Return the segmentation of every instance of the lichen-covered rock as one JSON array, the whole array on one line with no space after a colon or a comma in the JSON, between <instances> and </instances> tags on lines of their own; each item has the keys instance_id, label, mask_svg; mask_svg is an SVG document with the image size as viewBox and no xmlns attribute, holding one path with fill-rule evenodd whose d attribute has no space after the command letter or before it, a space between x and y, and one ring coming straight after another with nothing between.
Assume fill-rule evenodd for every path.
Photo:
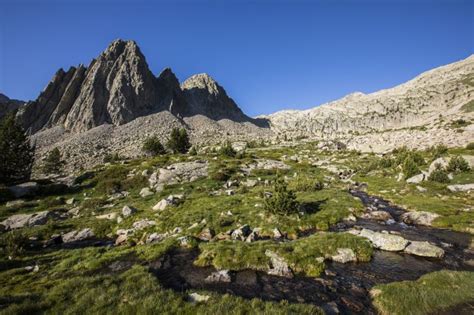
<instances>
[{"instance_id":1,"label":"lichen-covered rock","mask_svg":"<svg viewBox=\"0 0 474 315\"><path fill-rule=\"evenodd\" d=\"M367 229L363 229L359 234L359 236L369 239L374 246L379 249L389 251L401 251L405 249L409 242L401 236L389 234L387 233L375 232Z\"/></svg>"},{"instance_id":2,"label":"lichen-covered rock","mask_svg":"<svg viewBox=\"0 0 474 315\"><path fill-rule=\"evenodd\" d=\"M441 248L437 246L433 245L428 242L424 241L411 241L410 243L404 250L406 253L424 257L442 258L444 255L444 250Z\"/></svg>"},{"instance_id":3,"label":"lichen-covered rock","mask_svg":"<svg viewBox=\"0 0 474 315\"><path fill-rule=\"evenodd\" d=\"M440 217L441 216L435 213L423 211L412 211L410 212L402 213L401 218L405 224L410 224L430 226L431 226L433 222L436 218Z\"/></svg>"},{"instance_id":4,"label":"lichen-covered rock","mask_svg":"<svg viewBox=\"0 0 474 315\"><path fill-rule=\"evenodd\" d=\"M272 267L266 272L269 274L284 277L291 278L293 277L293 273L289 267L285 260L276 253L270 250L266 250L265 255L270 258Z\"/></svg>"},{"instance_id":5,"label":"lichen-covered rock","mask_svg":"<svg viewBox=\"0 0 474 315\"><path fill-rule=\"evenodd\" d=\"M124 218L126 218L132 215L138 211L135 208L125 205L122 210L122 214Z\"/></svg>"},{"instance_id":6,"label":"lichen-covered rock","mask_svg":"<svg viewBox=\"0 0 474 315\"><path fill-rule=\"evenodd\" d=\"M62 239L63 243L69 243L83 241L95 237L94 233L93 233L92 229L88 228L86 228L82 230L77 230L69 232L63 235L62 234Z\"/></svg>"},{"instance_id":7,"label":"lichen-covered rock","mask_svg":"<svg viewBox=\"0 0 474 315\"><path fill-rule=\"evenodd\" d=\"M474 191L474 183L470 183L472 184L462 184L448 185L447 188L452 192L463 192Z\"/></svg>"},{"instance_id":8,"label":"lichen-covered rock","mask_svg":"<svg viewBox=\"0 0 474 315\"><path fill-rule=\"evenodd\" d=\"M342 263L353 262L357 261L357 257L355 253L352 249L348 248L338 248L337 250L337 254L331 256L331 259L336 262Z\"/></svg>"},{"instance_id":9,"label":"lichen-covered rock","mask_svg":"<svg viewBox=\"0 0 474 315\"><path fill-rule=\"evenodd\" d=\"M46 224L48 219L51 215L51 212L47 211L44 211L31 214L19 214L11 216L4 220L0 224L4 226L6 230L11 230L25 227L29 227L37 225L42 225Z\"/></svg>"}]
</instances>

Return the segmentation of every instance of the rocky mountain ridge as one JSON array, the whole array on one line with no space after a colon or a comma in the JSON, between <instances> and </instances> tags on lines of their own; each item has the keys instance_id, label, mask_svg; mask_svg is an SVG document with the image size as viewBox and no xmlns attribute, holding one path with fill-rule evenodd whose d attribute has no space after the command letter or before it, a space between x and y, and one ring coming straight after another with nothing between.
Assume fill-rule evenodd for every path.
<instances>
[{"instance_id":1,"label":"rocky mountain ridge","mask_svg":"<svg viewBox=\"0 0 474 315\"><path fill-rule=\"evenodd\" d=\"M134 41L116 40L96 59L87 66L72 67L67 71L60 69L35 101L29 102L20 108L18 117L24 127L32 133L54 127L64 127L68 132L79 133L104 124L119 126L130 122L137 118L165 111L169 111L179 119L190 116L203 115L215 120L226 119L242 122L253 120L242 112L221 86L207 74L194 75L181 85L171 69L167 68L156 78L150 70L144 56Z\"/></svg>"},{"instance_id":2,"label":"rocky mountain ridge","mask_svg":"<svg viewBox=\"0 0 474 315\"><path fill-rule=\"evenodd\" d=\"M317 137L335 137L347 134L355 134L377 132L386 130L424 126L445 120L450 120L460 117L472 117L472 112L465 110L466 105L474 100L474 55L463 60L425 72L405 83L395 87L368 94L358 92L350 94L342 98L308 110L289 110L273 113L275 114L259 116L270 121L271 127L276 133L298 136Z\"/></svg>"}]
</instances>

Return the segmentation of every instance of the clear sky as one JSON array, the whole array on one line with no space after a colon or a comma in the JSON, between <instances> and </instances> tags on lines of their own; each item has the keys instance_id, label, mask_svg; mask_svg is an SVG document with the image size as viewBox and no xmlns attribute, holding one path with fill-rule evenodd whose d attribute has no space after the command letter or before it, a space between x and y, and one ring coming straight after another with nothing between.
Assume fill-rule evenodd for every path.
<instances>
[{"instance_id":1,"label":"clear sky","mask_svg":"<svg viewBox=\"0 0 474 315\"><path fill-rule=\"evenodd\" d=\"M246 113L252 116L288 108L307 109L356 91L367 93L399 84L426 70L465 58L474 53L474 1L451 0L361 1L300 1L296 0L278 1L183 1L41 0L0 0L0 92L12 98L27 100L36 98L57 70L81 63L87 64L117 38L134 39L141 48L152 71L157 75L164 67L171 67L181 81L194 73L206 72L215 78Z\"/></svg>"}]
</instances>

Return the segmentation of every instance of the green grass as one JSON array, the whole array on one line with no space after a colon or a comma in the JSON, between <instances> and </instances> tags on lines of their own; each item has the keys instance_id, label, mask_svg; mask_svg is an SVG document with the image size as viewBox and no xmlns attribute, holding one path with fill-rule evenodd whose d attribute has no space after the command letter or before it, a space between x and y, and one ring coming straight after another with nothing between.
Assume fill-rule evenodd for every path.
<instances>
[{"instance_id":1,"label":"green grass","mask_svg":"<svg viewBox=\"0 0 474 315\"><path fill-rule=\"evenodd\" d=\"M231 241L226 241L211 243L204 243L200 245L201 253L195 263L197 266L207 266L211 265L219 269L242 270L246 269L263 270L268 270L270 265L270 259L265 254L266 250L270 250L275 252L279 255L284 258L287 263L295 272L304 274L308 276L319 276L324 269L324 262L318 260L321 258L324 259L337 253L337 248L350 248L354 250L359 261L369 261L372 254L372 249L367 240L350 234L340 233L325 233L314 235L289 242L261 241L252 243L248 243Z\"/></svg>"},{"instance_id":2,"label":"green grass","mask_svg":"<svg viewBox=\"0 0 474 315\"><path fill-rule=\"evenodd\" d=\"M473 112L474 110L474 100L472 100L468 102L461 107L461 110L465 112Z\"/></svg>"},{"instance_id":3,"label":"green grass","mask_svg":"<svg viewBox=\"0 0 474 315\"><path fill-rule=\"evenodd\" d=\"M119 274L109 274L74 276L48 283L43 283L44 288L40 293L29 289L22 291L6 291L2 288L0 303L9 305L0 311L3 314L39 313L62 314L199 314L242 314L251 313L274 314L324 314L321 310L315 306L302 304L289 304L285 301L279 302L265 302L257 299L247 300L229 295L222 295L206 292L200 292L210 296L209 302L194 304L187 301L187 295L163 288L152 274L143 266L136 265L129 270Z\"/></svg>"},{"instance_id":4,"label":"green grass","mask_svg":"<svg viewBox=\"0 0 474 315\"><path fill-rule=\"evenodd\" d=\"M377 285L372 290L372 294L375 295L373 302L378 311L382 314L411 314L416 315L429 314L444 310L462 303L474 301L474 272L466 272L448 271L447 270L427 274L414 281L410 281L396 282L383 285Z\"/></svg>"}]
</instances>

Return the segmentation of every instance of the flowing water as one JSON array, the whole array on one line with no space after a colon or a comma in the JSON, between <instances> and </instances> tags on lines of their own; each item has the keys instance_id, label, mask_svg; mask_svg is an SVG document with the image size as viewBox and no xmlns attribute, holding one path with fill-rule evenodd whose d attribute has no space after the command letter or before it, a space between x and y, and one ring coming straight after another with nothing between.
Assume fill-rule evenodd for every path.
<instances>
[{"instance_id":1,"label":"flowing water","mask_svg":"<svg viewBox=\"0 0 474 315\"><path fill-rule=\"evenodd\" d=\"M193 265L199 251L179 249L170 253L160 260L150 265L151 269L163 285L178 291L193 289L202 289L235 295L250 299L255 297L265 300L275 301L286 300L290 302L309 303L321 306L329 313L338 312L346 314L361 313L372 314L376 313L371 303L369 292L372 286L395 281L414 280L427 273L443 269L474 271L472 264L474 253L469 247L472 237L468 234L430 227L408 226L400 222L400 215L405 211L380 198L370 196L361 191L351 189L350 193L361 199L366 207L389 212L396 222L392 224L370 220L360 219L356 222L338 224L334 230L340 232L354 227L365 228L376 231L386 230L399 234L408 240L427 241L445 249L445 256L441 259L419 257L402 253L375 250L371 262L363 263L342 263L328 262L325 273L319 278L296 276L292 279L269 275L264 271L245 270L231 273L232 282L209 283L204 280L216 270L212 267L198 267ZM463 315L472 312L472 305L467 304L454 307L448 311Z\"/></svg>"}]
</instances>

